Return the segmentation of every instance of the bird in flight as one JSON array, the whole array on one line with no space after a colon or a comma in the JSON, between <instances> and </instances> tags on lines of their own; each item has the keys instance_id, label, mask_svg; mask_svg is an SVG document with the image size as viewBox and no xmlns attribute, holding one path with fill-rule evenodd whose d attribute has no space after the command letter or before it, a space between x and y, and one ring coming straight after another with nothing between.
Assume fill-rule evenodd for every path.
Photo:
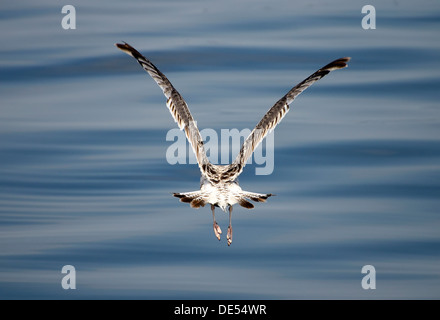
<instances>
[{"instance_id":1,"label":"bird in flight","mask_svg":"<svg viewBox=\"0 0 440 320\"><path fill-rule=\"evenodd\" d=\"M247 162L256 148L270 131L271 132L289 111L289 106L298 95L314 83L332 71L338 69L345 68L350 58L346 57L338 59L321 68L294 87L271 107L247 138L242 145L238 155L231 165L215 165L209 162L205 152L203 140L195 122L185 101L164 74L150 61L126 42L114 44L119 49L136 59L142 67L155 81L162 90L167 100L166 104L180 130L184 130L186 136L196 157L201 173L200 190L190 192L174 193L174 197L179 197L181 202L189 203L192 208L204 207L207 203L211 205L213 220L213 228L215 236L220 240L222 232L215 218L215 207L219 207L225 212L229 211L229 224L227 234L228 247L232 242L233 231L231 223L232 207L236 204L248 209L255 208L249 200L256 202L265 202L272 194L255 193L242 190L237 179L242 172Z\"/></svg>"}]
</instances>

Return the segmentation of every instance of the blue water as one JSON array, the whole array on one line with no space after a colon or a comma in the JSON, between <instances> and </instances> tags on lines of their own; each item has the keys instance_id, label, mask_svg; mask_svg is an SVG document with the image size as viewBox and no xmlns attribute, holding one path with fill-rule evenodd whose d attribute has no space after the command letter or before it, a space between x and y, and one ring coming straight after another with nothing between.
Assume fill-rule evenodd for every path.
<instances>
[{"instance_id":1,"label":"blue water","mask_svg":"<svg viewBox=\"0 0 440 320\"><path fill-rule=\"evenodd\" d=\"M62 3L46 0L37 2L25 1L2 4L0 11L0 223L0 299L72 299L87 298L184 299L436 299L440 298L440 93L440 2L426 0L374 2L377 15L376 30L363 30L361 25L363 1L308 1L300 4L289 0L263 1L143 1L94 3L73 0L77 16L76 30L62 29ZM300 96L275 132L275 161L273 174L255 176L255 165L248 165L239 180L244 190L277 194L251 211L236 206L233 213L234 239L231 247L213 237L211 212L207 207L195 210L170 195L199 188L199 171L196 165L169 165L164 156L171 142L164 140L168 131L175 127L160 90L132 59L115 48L113 44L125 40L142 52L164 72L187 101L200 129L252 128L275 101L312 72L336 58L352 56L349 68L331 73ZM374 265L376 272L376 290L364 290L361 285L363 265ZM61 285L63 265L76 267L76 290L64 290ZM216 218L225 233L227 228L227 215L219 211Z\"/></svg>"}]
</instances>

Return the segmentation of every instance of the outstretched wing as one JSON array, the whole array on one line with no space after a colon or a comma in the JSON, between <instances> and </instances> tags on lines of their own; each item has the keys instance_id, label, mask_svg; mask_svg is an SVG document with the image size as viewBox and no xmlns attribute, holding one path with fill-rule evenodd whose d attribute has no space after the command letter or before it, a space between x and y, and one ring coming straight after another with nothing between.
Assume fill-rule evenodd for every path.
<instances>
[{"instance_id":1,"label":"outstretched wing","mask_svg":"<svg viewBox=\"0 0 440 320\"><path fill-rule=\"evenodd\" d=\"M237 157L228 171L231 180L235 180L242 171L247 161L251 156L253 152L269 132L271 132L289 111L289 105L297 96L314 83L332 71L338 69L347 67L347 63L350 59L349 57L345 57L336 60L323 67L294 87L273 106L264 116L247 138L243 144Z\"/></svg>"},{"instance_id":2,"label":"outstretched wing","mask_svg":"<svg viewBox=\"0 0 440 320\"><path fill-rule=\"evenodd\" d=\"M184 99L160 70L130 45L126 43L121 44L117 42L116 47L135 58L142 67L156 82L162 90L167 100L166 104L179 128L185 131L186 136L191 145L196 157L201 173L206 176L205 170L209 162L206 156L202 138L195 122Z\"/></svg>"}]
</instances>

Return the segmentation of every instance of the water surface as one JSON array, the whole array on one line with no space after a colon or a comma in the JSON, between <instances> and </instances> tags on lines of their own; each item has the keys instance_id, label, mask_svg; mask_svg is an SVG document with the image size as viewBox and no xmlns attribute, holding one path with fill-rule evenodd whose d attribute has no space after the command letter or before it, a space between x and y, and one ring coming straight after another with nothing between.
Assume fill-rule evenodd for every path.
<instances>
[{"instance_id":1,"label":"water surface","mask_svg":"<svg viewBox=\"0 0 440 320\"><path fill-rule=\"evenodd\" d=\"M361 1L344 1L295 3L291 1L163 1L159 3L106 1L105 5L76 0L77 30L61 29L61 3L45 0L37 5L28 1L2 5L0 25L2 45L0 52L0 299L47 299L110 298L159 299L377 299L440 298L440 203L439 48L440 6L435 1L393 1L377 4L377 30L362 30ZM214 238L210 208L195 210L173 198L170 193L197 190L200 181L197 165L169 165L164 156L171 143L164 140L169 129L176 127L165 106L165 100L159 88L136 63L113 46L118 41L127 41L151 59L168 77L185 98L201 129L252 128L269 108L295 84L335 58L352 56L349 68L332 73L301 95L275 132L275 163L272 175L255 176L255 165L247 166L239 181L245 190L277 194L251 211L236 206L233 217L234 241L230 247ZM61 289L61 267L72 264L77 269L77 290ZM361 267L372 264L377 271L376 290L361 289ZM218 211L217 218L224 232L227 228L227 215Z\"/></svg>"}]
</instances>

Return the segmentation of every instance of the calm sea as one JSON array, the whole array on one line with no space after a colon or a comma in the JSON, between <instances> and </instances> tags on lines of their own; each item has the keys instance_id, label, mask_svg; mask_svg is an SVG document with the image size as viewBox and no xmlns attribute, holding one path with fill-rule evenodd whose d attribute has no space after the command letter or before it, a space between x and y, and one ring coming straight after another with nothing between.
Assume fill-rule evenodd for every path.
<instances>
[{"instance_id":1,"label":"calm sea","mask_svg":"<svg viewBox=\"0 0 440 320\"><path fill-rule=\"evenodd\" d=\"M108 1L104 2L70 1L76 10L76 29L62 29L62 2L45 0L2 3L0 11L0 280L0 299L375 299L440 299L440 59L440 3L436 1L306 1L299 3L289 0L261 1ZM162 70L187 101L200 129L252 129L267 110L294 85L327 63L339 57L352 56L349 68L331 73L299 96L274 134L274 169L271 175L255 175L256 163L247 166L239 181L244 190L278 195L250 211L236 206L233 214L234 240L230 248L224 241L229 217L219 210L216 218L224 232L222 242L214 238L210 208L193 209L170 195L199 188L199 170L195 164L169 165L165 155L172 142L166 140L167 131L176 127L166 108L162 92L136 62L113 46L123 40L136 47ZM376 8L376 29L363 30L361 8L368 3ZM63 290L61 268L71 264L76 270L76 290ZM361 285L364 265L374 266L376 289L365 290Z\"/></svg>"}]
</instances>

